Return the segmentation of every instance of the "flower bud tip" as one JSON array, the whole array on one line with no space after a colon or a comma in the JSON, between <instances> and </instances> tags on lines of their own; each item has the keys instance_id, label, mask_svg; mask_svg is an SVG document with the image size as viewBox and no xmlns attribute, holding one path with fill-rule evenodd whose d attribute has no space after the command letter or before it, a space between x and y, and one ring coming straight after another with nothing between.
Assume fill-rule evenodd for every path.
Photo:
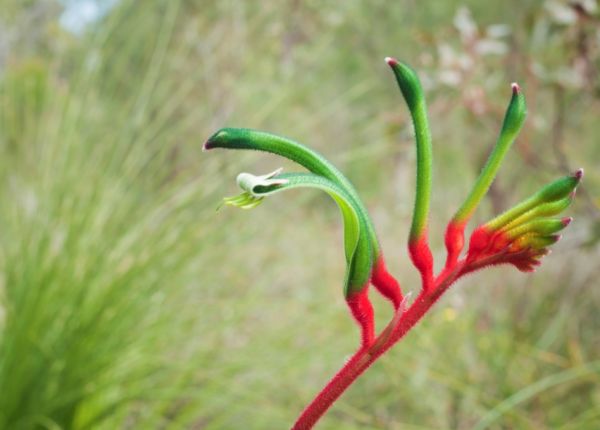
<instances>
[{"instance_id":1,"label":"flower bud tip","mask_svg":"<svg viewBox=\"0 0 600 430\"><path fill-rule=\"evenodd\" d=\"M511 86L513 94L518 94L520 91L520 86L515 82L511 84Z\"/></svg>"},{"instance_id":2,"label":"flower bud tip","mask_svg":"<svg viewBox=\"0 0 600 430\"><path fill-rule=\"evenodd\" d=\"M584 174L584 170L585 169L581 168L574 173L574 177L578 180L580 181L582 178Z\"/></svg>"},{"instance_id":3,"label":"flower bud tip","mask_svg":"<svg viewBox=\"0 0 600 430\"><path fill-rule=\"evenodd\" d=\"M561 220L561 221L564 227L567 227L573 220L573 218L571 217L566 217Z\"/></svg>"},{"instance_id":4,"label":"flower bud tip","mask_svg":"<svg viewBox=\"0 0 600 430\"><path fill-rule=\"evenodd\" d=\"M393 66L398 64L398 60L392 57L385 57L385 61L389 66Z\"/></svg>"}]
</instances>

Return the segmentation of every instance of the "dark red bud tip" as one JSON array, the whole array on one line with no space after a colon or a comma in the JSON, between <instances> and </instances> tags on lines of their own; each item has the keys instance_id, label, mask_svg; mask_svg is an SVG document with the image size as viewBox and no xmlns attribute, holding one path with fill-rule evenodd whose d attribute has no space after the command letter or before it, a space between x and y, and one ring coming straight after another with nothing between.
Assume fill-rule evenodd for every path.
<instances>
[{"instance_id":1,"label":"dark red bud tip","mask_svg":"<svg viewBox=\"0 0 600 430\"><path fill-rule=\"evenodd\" d=\"M209 143L211 141L207 141L203 144L202 149L203 152L208 150L212 148L211 147Z\"/></svg>"},{"instance_id":2,"label":"dark red bud tip","mask_svg":"<svg viewBox=\"0 0 600 430\"><path fill-rule=\"evenodd\" d=\"M511 86L513 94L517 95L520 91L520 86L516 83L512 83Z\"/></svg>"},{"instance_id":3,"label":"dark red bud tip","mask_svg":"<svg viewBox=\"0 0 600 430\"><path fill-rule=\"evenodd\" d=\"M584 174L584 172L583 168L579 168L574 174L574 177L578 180L580 181L582 178Z\"/></svg>"},{"instance_id":4,"label":"dark red bud tip","mask_svg":"<svg viewBox=\"0 0 600 430\"><path fill-rule=\"evenodd\" d=\"M385 57L385 62L390 66L394 66L399 64L398 60L392 57Z\"/></svg>"},{"instance_id":5,"label":"dark red bud tip","mask_svg":"<svg viewBox=\"0 0 600 430\"><path fill-rule=\"evenodd\" d=\"M561 220L561 221L564 227L568 226L573 220L573 218L571 217L566 217Z\"/></svg>"}]
</instances>

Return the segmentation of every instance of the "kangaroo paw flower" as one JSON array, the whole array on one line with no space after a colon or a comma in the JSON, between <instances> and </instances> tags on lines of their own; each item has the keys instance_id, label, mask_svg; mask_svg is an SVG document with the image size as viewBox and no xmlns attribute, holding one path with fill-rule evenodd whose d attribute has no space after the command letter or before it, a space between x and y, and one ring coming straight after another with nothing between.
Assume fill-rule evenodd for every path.
<instances>
[{"instance_id":1,"label":"kangaroo paw flower","mask_svg":"<svg viewBox=\"0 0 600 430\"><path fill-rule=\"evenodd\" d=\"M428 222L432 174L432 160L431 133L429 128L426 104L421 84L417 74L408 66L391 57L386 57L385 61L391 68L396 78L399 87L408 107L412 118L415 135L417 154L416 189L412 221L408 246L411 259L421 274L424 290L431 290L433 278L433 259L428 242L427 226Z\"/></svg>"},{"instance_id":2,"label":"kangaroo paw flower","mask_svg":"<svg viewBox=\"0 0 600 430\"><path fill-rule=\"evenodd\" d=\"M469 239L467 255L461 258L465 240L464 233L467 224L495 178L504 157L523 125L526 114L525 99L518 85L512 84L512 94L497 141L472 189L447 226L445 236L447 255L445 268L437 276L433 277L433 260L428 240L429 206L431 190L432 162L431 138L424 95L419 79L413 69L388 56L385 60L392 70L411 116L415 134L417 158L416 189L408 249L412 261L421 274L422 288L415 300L408 304L408 296L403 296L399 284L387 269L371 218L353 186L343 174L320 154L292 140L256 130L231 128L221 129L206 141L202 150L217 148L259 150L283 156L307 169L307 173L284 173L279 169L266 175L240 174L237 179L242 194L224 199L224 204L245 209L254 208L270 196L283 191L299 188L313 188L326 192L337 204L343 218L346 271L343 292L350 313L359 326L361 335L361 346L301 414L292 429L310 429L339 397L364 371L414 327L449 287L464 274L492 265L509 264L524 272L534 271L543 257L551 252L550 247L561 239L560 232L572 223L572 218L559 215L570 206L583 175L582 168L571 175L556 180L508 210L476 228ZM369 297L370 284L394 305L395 311L387 326L376 336L373 307Z\"/></svg>"},{"instance_id":3,"label":"kangaroo paw flower","mask_svg":"<svg viewBox=\"0 0 600 430\"><path fill-rule=\"evenodd\" d=\"M383 254L372 222L368 212L350 181L331 163L320 154L313 150L290 139L264 132L250 129L238 128L223 128L212 135L203 146L203 150L209 150L215 148L255 150L272 153L286 158L299 164L317 176L325 178L342 190L353 203L354 208L364 222L375 262L379 262L376 274L372 279L372 283L383 296L392 302L395 308L402 299L402 293L399 283L391 281L392 277L383 263ZM254 207L260 203L245 196L245 198L240 197L248 209ZM230 202L225 200L225 204L233 204Z\"/></svg>"},{"instance_id":4,"label":"kangaroo paw flower","mask_svg":"<svg viewBox=\"0 0 600 430\"><path fill-rule=\"evenodd\" d=\"M373 311L368 296L368 286L373 271L374 257L366 222L355 200L343 188L326 178L310 173L291 173L285 174L279 169L267 175L256 175L245 173L238 175L237 182L243 193L239 196L226 198L224 203L245 209L255 207L267 197L283 191L298 188L315 188L326 192L338 204L344 223L344 242L347 267L344 294L353 316L360 325L363 345L371 344L374 334L374 322Z\"/></svg>"},{"instance_id":5,"label":"kangaroo paw flower","mask_svg":"<svg viewBox=\"0 0 600 430\"><path fill-rule=\"evenodd\" d=\"M507 109L499 137L487 161L468 196L447 226L445 237L445 243L448 253L446 263L447 268L455 265L464 245L464 230L466 225L492 183L500 167L502 160L516 138L524 123L527 111L524 97L517 83L511 84L512 96Z\"/></svg>"}]
</instances>

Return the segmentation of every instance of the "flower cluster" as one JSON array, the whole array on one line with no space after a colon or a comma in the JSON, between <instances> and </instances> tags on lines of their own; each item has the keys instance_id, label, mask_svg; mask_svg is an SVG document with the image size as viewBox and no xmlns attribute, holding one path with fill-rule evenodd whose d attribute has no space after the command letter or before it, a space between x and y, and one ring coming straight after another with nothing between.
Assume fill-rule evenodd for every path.
<instances>
[{"instance_id":1,"label":"flower cluster","mask_svg":"<svg viewBox=\"0 0 600 430\"><path fill-rule=\"evenodd\" d=\"M269 196L292 188L313 188L326 192L338 204L344 223L344 249L347 266L344 293L347 304L361 331L361 346L357 352L306 409L295 424L294 429L309 429L354 380L410 330L453 283L463 275L490 265L511 264L521 271L532 271L540 262L540 258L549 253L549 247L561 238L557 233L568 225L572 219L555 217L570 205L583 174L581 169L571 175L556 180L525 200L474 230L470 238L467 254L461 257L465 242L464 233L466 226L494 180L504 156L515 140L525 121L526 107L523 93L517 84L512 84L512 94L497 141L471 191L448 224L445 235L447 257L444 269L436 276L433 272L433 258L428 242L429 205L431 191L432 163L431 138L424 95L418 76L410 67L392 58L385 58L394 74L411 116L414 128L417 155L416 188L412 221L408 242L409 256L421 275L422 287L419 296L408 306L399 284L387 269L371 218L350 181L332 164L312 149L286 138L251 129L225 128L218 131L205 142L204 149L221 148L265 151L285 157L304 167L309 172L283 173L280 169L267 175L257 176L247 173L239 174L237 181L243 193L223 200L225 204L247 209L254 208ZM373 309L368 295L370 285L392 303L396 313L389 324L376 336Z\"/></svg>"},{"instance_id":2,"label":"flower cluster","mask_svg":"<svg viewBox=\"0 0 600 430\"><path fill-rule=\"evenodd\" d=\"M583 175L584 170L580 169L572 175L562 178L550 184L523 202L476 229L471 236L467 257L467 263L484 262L489 259L491 264L506 263L512 264L518 269L525 272L534 271L536 266L540 265L540 258L551 251L547 248L558 241L562 237L556 233L570 225L572 217L552 218L569 206L574 198L575 190Z\"/></svg>"}]
</instances>

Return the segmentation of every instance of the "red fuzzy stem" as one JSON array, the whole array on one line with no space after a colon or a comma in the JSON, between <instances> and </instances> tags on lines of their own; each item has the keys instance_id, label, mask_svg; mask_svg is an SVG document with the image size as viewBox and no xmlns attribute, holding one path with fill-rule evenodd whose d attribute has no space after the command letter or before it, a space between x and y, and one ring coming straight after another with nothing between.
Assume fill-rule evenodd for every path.
<instances>
[{"instance_id":1,"label":"red fuzzy stem","mask_svg":"<svg viewBox=\"0 0 600 430\"><path fill-rule=\"evenodd\" d=\"M394 309L398 309L403 299L401 288L398 282L387 270L383 256L381 254L374 265L371 277L371 282L380 294L392 302Z\"/></svg>"},{"instance_id":2,"label":"red fuzzy stem","mask_svg":"<svg viewBox=\"0 0 600 430\"><path fill-rule=\"evenodd\" d=\"M366 286L356 293L352 293L346 300L351 312L361 329L361 344L363 348L370 346L373 342L375 334L374 328L374 313L372 305L368 295L368 286Z\"/></svg>"},{"instance_id":3,"label":"red fuzzy stem","mask_svg":"<svg viewBox=\"0 0 600 430\"><path fill-rule=\"evenodd\" d=\"M366 354L366 349L362 348L354 354L354 355L330 381L311 403L307 407L302 413L292 428L292 430L310 430L329 408L354 381L362 372L360 364Z\"/></svg>"},{"instance_id":4,"label":"red fuzzy stem","mask_svg":"<svg viewBox=\"0 0 600 430\"><path fill-rule=\"evenodd\" d=\"M428 244L426 232L418 238L410 241L408 246L411 259L416 268L418 269L421 274L423 290L430 291L433 286L433 258Z\"/></svg>"},{"instance_id":5,"label":"red fuzzy stem","mask_svg":"<svg viewBox=\"0 0 600 430\"><path fill-rule=\"evenodd\" d=\"M369 347L361 347L305 409L292 428L292 430L307 430L311 429L336 400L341 396L348 387L382 355L404 336L411 328L415 326L437 300L462 273L464 268L463 264L459 264L451 270L443 272L434 282L435 287L431 291L423 290L408 310L404 311L404 307L399 308L394 318Z\"/></svg>"}]
</instances>

